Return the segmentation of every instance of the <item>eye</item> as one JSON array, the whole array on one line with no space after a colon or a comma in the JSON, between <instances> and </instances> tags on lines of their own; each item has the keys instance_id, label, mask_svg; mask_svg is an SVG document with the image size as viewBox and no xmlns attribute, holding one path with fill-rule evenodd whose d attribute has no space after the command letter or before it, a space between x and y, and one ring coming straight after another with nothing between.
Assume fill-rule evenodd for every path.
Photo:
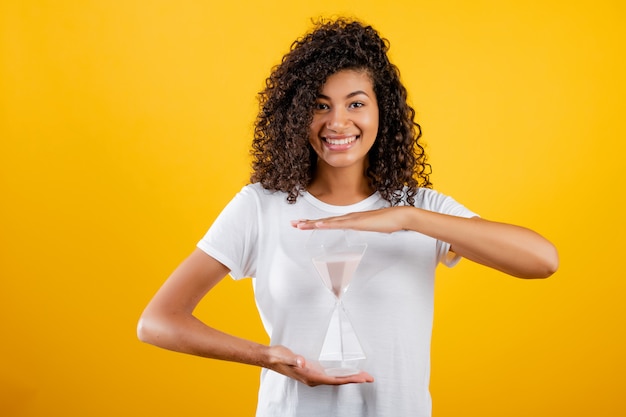
<instances>
[{"instance_id":1,"label":"eye","mask_svg":"<svg viewBox=\"0 0 626 417\"><path fill-rule=\"evenodd\" d=\"M351 103L349 107L352 108L360 108L364 106L365 104L362 102L359 101Z\"/></svg>"},{"instance_id":2,"label":"eye","mask_svg":"<svg viewBox=\"0 0 626 417\"><path fill-rule=\"evenodd\" d=\"M329 106L328 105L324 103L319 102L314 104L314 110L319 111L328 110L329 108Z\"/></svg>"}]
</instances>

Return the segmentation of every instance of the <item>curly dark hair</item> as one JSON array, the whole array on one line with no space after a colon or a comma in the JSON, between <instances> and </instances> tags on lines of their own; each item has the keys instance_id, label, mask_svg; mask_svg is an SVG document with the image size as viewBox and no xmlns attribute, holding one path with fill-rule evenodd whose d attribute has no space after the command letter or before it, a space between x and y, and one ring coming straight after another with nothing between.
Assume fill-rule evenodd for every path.
<instances>
[{"instance_id":1,"label":"curly dark hair","mask_svg":"<svg viewBox=\"0 0 626 417\"><path fill-rule=\"evenodd\" d=\"M431 172L422 143L418 141L421 136L421 127L414 121L415 111L407 102L407 92L400 80L399 69L388 60L389 41L380 36L374 28L356 21L341 18L336 20L321 20L315 23L314 29L293 43L290 50L265 81L265 89L258 94L260 110L256 120L251 153L253 158L251 182L259 182L265 189L286 192L288 202L293 203L312 181L316 168L317 156L309 142L309 129L318 93L329 76L341 70L363 70L371 77L379 108L379 126L377 138L368 155L369 163L365 174L378 192L394 206L404 202L412 205L418 187L432 188L429 178Z\"/></svg>"}]
</instances>

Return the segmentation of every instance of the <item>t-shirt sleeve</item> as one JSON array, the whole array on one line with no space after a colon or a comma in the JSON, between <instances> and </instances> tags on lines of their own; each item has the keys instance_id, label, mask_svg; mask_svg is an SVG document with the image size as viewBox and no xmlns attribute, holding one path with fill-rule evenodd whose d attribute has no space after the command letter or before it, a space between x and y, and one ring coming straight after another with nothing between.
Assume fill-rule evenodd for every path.
<instances>
[{"instance_id":1,"label":"t-shirt sleeve","mask_svg":"<svg viewBox=\"0 0 626 417\"><path fill-rule=\"evenodd\" d=\"M198 243L197 247L229 268L231 277L237 279L254 276L256 271L257 255L259 199L251 187L247 186L242 189L227 205L219 215L204 236Z\"/></svg>"},{"instance_id":2,"label":"t-shirt sleeve","mask_svg":"<svg viewBox=\"0 0 626 417\"><path fill-rule=\"evenodd\" d=\"M449 196L442 194L430 189L421 189L422 193L416 201L416 206L432 211L444 214L461 217L469 218L474 217L478 217L478 215L465 207ZM442 241L437 241L437 251L438 261L449 267L455 266L460 260L461 256L450 251L450 244Z\"/></svg>"}]
</instances>

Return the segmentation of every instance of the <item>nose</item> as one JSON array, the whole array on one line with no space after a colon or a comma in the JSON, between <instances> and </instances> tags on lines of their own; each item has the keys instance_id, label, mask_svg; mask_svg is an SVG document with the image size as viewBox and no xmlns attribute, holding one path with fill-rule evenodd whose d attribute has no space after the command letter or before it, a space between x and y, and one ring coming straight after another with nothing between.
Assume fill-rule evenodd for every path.
<instances>
[{"instance_id":1,"label":"nose","mask_svg":"<svg viewBox=\"0 0 626 417\"><path fill-rule=\"evenodd\" d=\"M348 126L350 122L349 114L346 109L340 106L337 106L330 111L328 115L328 119L326 125L327 128L335 131L339 131Z\"/></svg>"}]
</instances>

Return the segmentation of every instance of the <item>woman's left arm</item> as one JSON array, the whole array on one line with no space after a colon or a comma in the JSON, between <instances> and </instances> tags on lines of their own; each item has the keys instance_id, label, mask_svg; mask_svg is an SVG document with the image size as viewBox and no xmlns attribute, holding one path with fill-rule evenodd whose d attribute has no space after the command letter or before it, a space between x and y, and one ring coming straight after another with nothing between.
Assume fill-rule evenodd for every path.
<instances>
[{"instance_id":1,"label":"woman's left arm","mask_svg":"<svg viewBox=\"0 0 626 417\"><path fill-rule=\"evenodd\" d=\"M476 262L520 278L547 278L557 270L559 262L557 250L551 242L532 230L519 226L476 218L465 218L438 213L408 206L403 206L363 212L351 213L347 215L315 220L300 220L292 222L293 226L302 229L351 229L389 233L402 230L412 230L449 243L452 251L461 256Z\"/></svg>"}]
</instances>

